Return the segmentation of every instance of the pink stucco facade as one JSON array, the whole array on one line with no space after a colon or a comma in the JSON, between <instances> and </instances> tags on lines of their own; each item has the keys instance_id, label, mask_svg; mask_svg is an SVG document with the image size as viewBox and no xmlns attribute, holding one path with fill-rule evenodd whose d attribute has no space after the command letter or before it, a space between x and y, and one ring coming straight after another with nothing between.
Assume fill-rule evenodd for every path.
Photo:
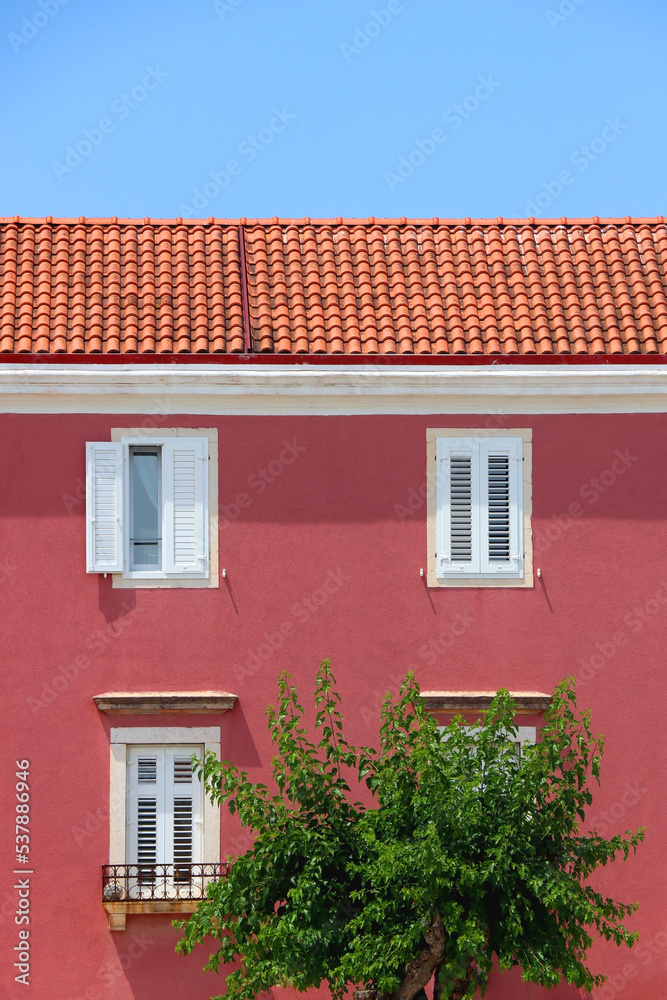
<instances>
[{"instance_id":1,"label":"pink stucco facade","mask_svg":"<svg viewBox=\"0 0 667 1000\"><path fill-rule=\"evenodd\" d=\"M219 552L227 576L213 589L113 589L111 578L85 573L84 443L109 440L112 428L137 426L142 418L130 413L0 414L0 584L4 723L0 729L4 765L2 835L5 853L0 901L0 996L58 1000L203 1000L222 991L222 980L202 974L203 949L186 958L173 954L177 935L166 915L130 915L125 932L111 933L101 900L100 867L109 860L109 730L114 721L97 709L93 696L110 691L224 690L238 695L237 705L220 716L179 716L178 726L220 725L223 755L264 779L272 756L263 709L275 696L277 674L288 669L307 699L319 660L331 657L352 741L367 742L375 737L380 699L412 667L424 690L549 690L568 673L578 676L579 705L593 709L593 728L607 737L602 783L589 815L604 834L647 825L647 840L633 859L602 870L596 882L606 894L641 904L632 924L642 937L632 952L601 944L593 951L592 964L612 978L595 996L601 1000L655 1000L667 991L667 919L663 900L667 861L664 798L664 658L667 641L666 413L505 415L495 426L532 429L532 479L535 586L525 589L427 589L419 571L426 566L426 428L485 426L483 415L169 415L159 426L217 428L219 443ZM30 987L15 983L12 967L19 940L14 855L14 760L29 759L31 788ZM536 1000L547 993L512 976L496 979L488 995L494 1000ZM222 856L246 845L235 824L222 812ZM562 986L553 996L574 998L579 992ZM122 725L147 725L145 717L131 716Z\"/></svg>"}]
</instances>

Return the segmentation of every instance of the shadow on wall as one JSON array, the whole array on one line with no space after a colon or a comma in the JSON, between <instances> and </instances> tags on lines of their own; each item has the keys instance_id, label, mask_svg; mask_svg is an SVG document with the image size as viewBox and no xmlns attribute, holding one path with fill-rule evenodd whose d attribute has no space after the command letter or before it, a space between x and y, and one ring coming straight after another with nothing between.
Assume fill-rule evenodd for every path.
<instances>
[{"instance_id":1,"label":"shadow on wall","mask_svg":"<svg viewBox=\"0 0 667 1000\"><path fill-rule=\"evenodd\" d=\"M167 916L128 916L126 932L112 934L116 951L99 973L100 990L93 1000L107 996L124 995L136 1000L153 1000L157 997L188 997L188 1000L207 1000L223 991L223 975L207 974L201 972L210 952L203 948L198 948L188 956L175 955L174 950L181 933L172 927ZM542 1000L547 994L543 988L534 984L522 982L518 968L501 975L492 973L486 1000ZM565 983L547 992L550 1000L580 1000L581 991ZM324 986L307 992L307 1000L330 1000L329 990ZM281 997L297 999L301 994L281 989ZM275 994L271 991L258 996L257 1000L274 1000ZM593 1000L598 993L607 1000L604 991L611 987L605 986L592 994ZM432 987L430 983L426 990L430 998Z\"/></svg>"},{"instance_id":2,"label":"shadow on wall","mask_svg":"<svg viewBox=\"0 0 667 1000\"><path fill-rule=\"evenodd\" d=\"M558 986L549 990L532 983L527 983L522 981L519 969L515 968L507 972L499 975L495 969L490 975L489 986L484 1000L548 1000L580 1000L580 991L575 987L562 983ZM591 995L585 994L591 1000L595 1000L595 992Z\"/></svg>"},{"instance_id":3,"label":"shadow on wall","mask_svg":"<svg viewBox=\"0 0 667 1000\"><path fill-rule=\"evenodd\" d=\"M220 506L220 532L252 522L299 523L343 523L400 522L395 508L408 508L408 522L425 520L425 433L427 427L490 427L498 431L532 426L534 516L547 519L563 515L575 504L586 517L661 521L664 514L661 497L667 492L667 467L659 461L667 425L666 414L574 414L511 416L461 415L283 416L171 417L163 426L211 426L219 430ZM0 473L6 486L0 498L0 517L57 517L62 520L61 538L79 546L85 511L85 441L110 439L110 428L127 422L128 418L93 415L7 415L2 416L4 451L0 461Z\"/></svg>"},{"instance_id":4,"label":"shadow on wall","mask_svg":"<svg viewBox=\"0 0 667 1000\"><path fill-rule=\"evenodd\" d=\"M111 574L105 578L104 574L98 574L98 603L99 609L108 624L114 623L136 611L136 591L129 589L113 589Z\"/></svg>"},{"instance_id":5,"label":"shadow on wall","mask_svg":"<svg viewBox=\"0 0 667 1000\"><path fill-rule=\"evenodd\" d=\"M128 917L126 931L111 934L116 954L112 954L98 973L97 993L90 991L91 1000L104 1000L108 997L124 996L136 1000L153 1000L157 997L174 998L186 997L190 1000L206 1000L220 993L224 983L220 976L203 973L203 967L210 953L202 947L189 956L176 955L175 947L182 933L171 925L172 917L165 915L137 915Z\"/></svg>"}]
</instances>

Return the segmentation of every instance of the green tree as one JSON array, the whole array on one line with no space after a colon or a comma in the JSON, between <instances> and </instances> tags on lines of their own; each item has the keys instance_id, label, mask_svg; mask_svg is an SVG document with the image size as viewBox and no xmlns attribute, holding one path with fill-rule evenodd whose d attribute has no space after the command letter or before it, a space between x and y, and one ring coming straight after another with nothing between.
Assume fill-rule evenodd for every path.
<instances>
[{"instance_id":1,"label":"green tree","mask_svg":"<svg viewBox=\"0 0 667 1000\"><path fill-rule=\"evenodd\" d=\"M453 1000L484 991L494 959L502 971L520 965L524 979L549 987L562 980L589 989L605 981L585 965L593 932L630 947L636 938L621 922L637 908L605 897L585 882L594 870L637 847L645 831L604 839L595 832L579 832L591 801L590 778L598 782L604 740L590 734L590 713L577 714L573 679L557 686L536 745L517 755L514 703L503 689L475 728L454 720L442 733L422 705L414 676L407 675L397 700L387 696L382 707L378 749L348 744L330 665L325 659L316 675L314 736L310 735L297 694L286 674L279 679L279 703L267 710L270 734L277 749L273 762L273 788L249 781L248 774L209 753L200 768L208 795L234 813L255 835L254 847L233 862L228 876L208 885L207 898L187 922L177 948L184 953L212 939L215 949L205 969L234 964L226 979L228 1000L248 1000L278 984L303 991L327 981L334 998L340 998L351 984L392 1000L412 1000L433 978L435 1000ZM355 800L361 782L370 790L371 805Z\"/></svg>"}]
</instances>

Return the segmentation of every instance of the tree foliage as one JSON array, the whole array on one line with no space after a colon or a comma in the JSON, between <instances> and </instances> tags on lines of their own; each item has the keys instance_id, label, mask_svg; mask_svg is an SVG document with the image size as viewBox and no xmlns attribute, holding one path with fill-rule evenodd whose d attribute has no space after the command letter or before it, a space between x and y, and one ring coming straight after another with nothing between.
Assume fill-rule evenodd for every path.
<instances>
[{"instance_id":1,"label":"tree foliage","mask_svg":"<svg viewBox=\"0 0 667 1000\"><path fill-rule=\"evenodd\" d=\"M591 873L620 854L625 859L643 838L643 830L608 839L580 829L591 801L590 778L598 783L604 740L591 736L590 713L577 714L573 678L556 687L537 745L516 754L515 706L509 693L502 689L476 727L465 727L458 718L442 731L423 708L415 678L408 674L397 699L387 696L382 707L378 748L352 746L347 742L330 663L324 660L316 677L314 735L310 735L296 691L287 675L280 676L278 704L266 710L275 751L272 788L250 781L247 773L209 753L200 767L208 796L227 806L256 837L252 848L233 862L228 876L208 885L207 898L187 922L177 948L187 954L199 943L215 944L206 970L235 965L226 978L228 1000L250 1000L277 984L303 991L327 981L334 998L341 998L350 985L364 986L394 1000L411 1000L433 976L436 1000L450 1000L484 991L494 958L502 971L519 964L524 979L549 987L562 980L589 989L605 980L587 969L586 958L594 933L630 947L636 937L621 922L637 908L606 897L586 883ZM369 806L356 800L362 783L373 793Z\"/></svg>"}]
</instances>

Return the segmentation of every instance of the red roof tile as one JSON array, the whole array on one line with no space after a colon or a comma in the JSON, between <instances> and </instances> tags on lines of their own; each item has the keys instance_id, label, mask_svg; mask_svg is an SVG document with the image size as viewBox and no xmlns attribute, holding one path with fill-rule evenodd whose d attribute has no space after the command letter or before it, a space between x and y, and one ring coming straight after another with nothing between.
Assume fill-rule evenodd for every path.
<instances>
[{"instance_id":1,"label":"red roof tile","mask_svg":"<svg viewBox=\"0 0 667 1000\"><path fill-rule=\"evenodd\" d=\"M598 220L282 220L234 221L0 219L0 355L31 353L68 354L242 354L248 351L282 354L435 355L594 355L667 354L667 224L661 219Z\"/></svg>"}]
</instances>

